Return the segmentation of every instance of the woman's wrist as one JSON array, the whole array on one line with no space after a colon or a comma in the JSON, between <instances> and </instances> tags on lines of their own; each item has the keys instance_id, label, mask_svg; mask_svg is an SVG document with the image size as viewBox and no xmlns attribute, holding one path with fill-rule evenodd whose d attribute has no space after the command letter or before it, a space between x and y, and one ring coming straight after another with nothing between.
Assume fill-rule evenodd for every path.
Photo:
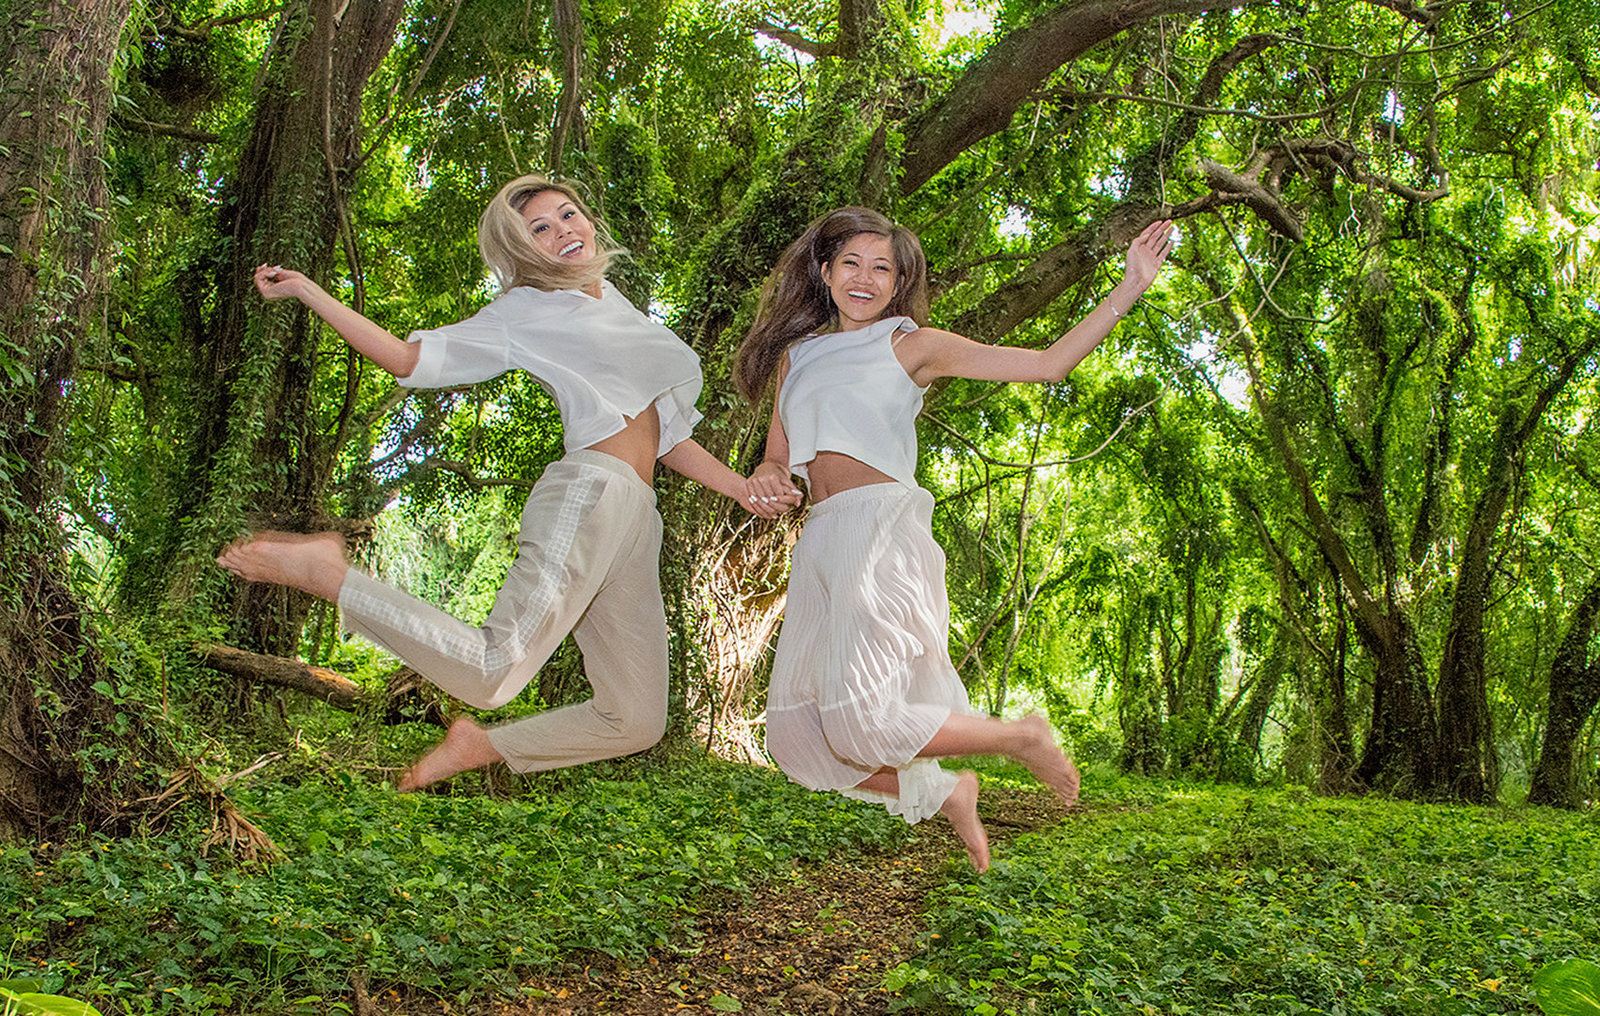
<instances>
[{"instance_id":1,"label":"woman's wrist","mask_svg":"<svg viewBox=\"0 0 1600 1016\"><path fill-rule=\"evenodd\" d=\"M1143 293L1140 291L1133 291L1124 282L1118 284L1108 295L1104 302L1118 319L1127 315Z\"/></svg>"}]
</instances>

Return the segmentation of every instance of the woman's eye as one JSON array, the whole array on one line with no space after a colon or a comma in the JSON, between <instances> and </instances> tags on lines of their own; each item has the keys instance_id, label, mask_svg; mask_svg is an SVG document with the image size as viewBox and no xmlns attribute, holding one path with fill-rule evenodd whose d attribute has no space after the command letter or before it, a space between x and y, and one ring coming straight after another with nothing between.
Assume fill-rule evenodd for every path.
<instances>
[{"instance_id":1,"label":"woman's eye","mask_svg":"<svg viewBox=\"0 0 1600 1016\"><path fill-rule=\"evenodd\" d=\"M532 231L534 235L537 235L548 229L548 224L541 224L534 226Z\"/></svg>"}]
</instances>

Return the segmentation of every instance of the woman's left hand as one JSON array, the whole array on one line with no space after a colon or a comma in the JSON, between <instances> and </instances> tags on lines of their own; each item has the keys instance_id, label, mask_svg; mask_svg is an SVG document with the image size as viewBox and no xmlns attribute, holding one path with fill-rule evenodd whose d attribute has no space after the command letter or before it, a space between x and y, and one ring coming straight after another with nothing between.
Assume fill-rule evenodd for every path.
<instances>
[{"instance_id":1,"label":"woman's left hand","mask_svg":"<svg viewBox=\"0 0 1600 1016\"><path fill-rule=\"evenodd\" d=\"M801 493L784 470L770 462L762 462L745 482L746 486L741 501L749 511L763 518L775 518L800 504Z\"/></svg>"},{"instance_id":2,"label":"woman's left hand","mask_svg":"<svg viewBox=\"0 0 1600 1016\"><path fill-rule=\"evenodd\" d=\"M1173 249L1177 236L1174 223L1170 220L1157 220L1146 227L1130 244L1126 257L1124 283L1135 290L1135 294L1142 294L1151 284Z\"/></svg>"}]
</instances>

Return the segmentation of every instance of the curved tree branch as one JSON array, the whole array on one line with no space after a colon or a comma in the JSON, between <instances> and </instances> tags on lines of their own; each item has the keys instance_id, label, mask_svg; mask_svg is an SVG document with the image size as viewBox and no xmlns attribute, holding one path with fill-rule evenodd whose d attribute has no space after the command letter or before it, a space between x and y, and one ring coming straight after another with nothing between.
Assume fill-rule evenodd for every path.
<instances>
[{"instance_id":1,"label":"curved tree branch","mask_svg":"<svg viewBox=\"0 0 1600 1016\"><path fill-rule=\"evenodd\" d=\"M832 42L822 43L808 39L791 29L784 28L764 19L757 19L750 23L754 30L784 44L792 49L819 59L836 55L839 51L838 45Z\"/></svg>"},{"instance_id":2,"label":"curved tree branch","mask_svg":"<svg viewBox=\"0 0 1600 1016\"><path fill-rule=\"evenodd\" d=\"M1218 6L1237 7L1239 3L1220 5L1213 0L1080 0L1050 9L1029 24L1008 33L969 66L948 92L907 123L901 192L912 193L956 157L977 142L1007 127L1016 112L1052 72L1127 29L1165 15L1202 12ZM1245 0L1251 5L1264 0Z\"/></svg>"}]
</instances>

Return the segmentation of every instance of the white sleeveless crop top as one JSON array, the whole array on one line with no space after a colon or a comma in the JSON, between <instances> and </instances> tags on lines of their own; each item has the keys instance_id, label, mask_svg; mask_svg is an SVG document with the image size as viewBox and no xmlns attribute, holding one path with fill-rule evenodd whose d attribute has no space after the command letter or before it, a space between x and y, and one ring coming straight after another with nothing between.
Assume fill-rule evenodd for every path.
<instances>
[{"instance_id":1,"label":"white sleeveless crop top","mask_svg":"<svg viewBox=\"0 0 1600 1016\"><path fill-rule=\"evenodd\" d=\"M588 447L625 429L626 421L654 404L660 420L659 456L687 438L702 416L695 407L703 384L698 357L673 331L649 319L606 280L599 300L577 290L547 291L525 286L507 290L469 319L439 328L411 332L408 341L421 343L417 366L400 384L423 389L481 382L514 368L526 369L556 401L562 422L564 446L569 451Z\"/></svg>"},{"instance_id":2,"label":"white sleeveless crop top","mask_svg":"<svg viewBox=\"0 0 1600 1016\"><path fill-rule=\"evenodd\" d=\"M856 330L807 336L788 349L789 367L778 398L778 413L788 441L791 471L809 481L806 465L821 451L842 452L908 485L915 485L917 450L915 420L921 408L925 388L916 385L899 362L893 350L896 334L918 328L910 317L890 317Z\"/></svg>"}]
</instances>

